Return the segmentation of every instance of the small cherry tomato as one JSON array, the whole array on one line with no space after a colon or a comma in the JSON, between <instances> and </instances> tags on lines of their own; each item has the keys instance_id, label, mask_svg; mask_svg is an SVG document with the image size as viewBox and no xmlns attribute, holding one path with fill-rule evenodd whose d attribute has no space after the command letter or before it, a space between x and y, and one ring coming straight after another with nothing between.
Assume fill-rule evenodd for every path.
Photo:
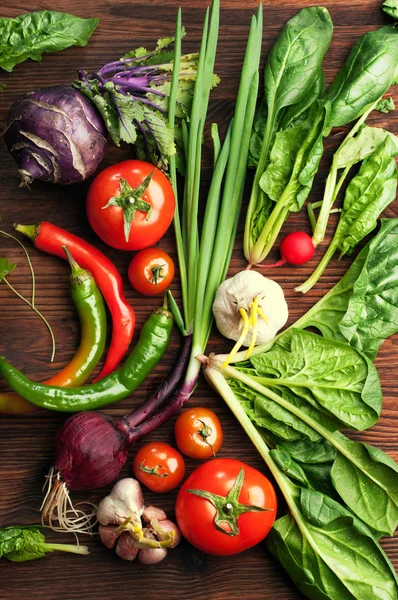
<instances>
[{"instance_id":1,"label":"small cherry tomato","mask_svg":"<svg viewBox=\"0 0 398 600\"><path fill-rule=\"evenodd\" d=\"M140 448L135 456L132 466L134 477L154 492L166 492L171 490L178 486L182 480L185 472L185 465L183 457L178 451L167 444L162 442L151 442Z\"/></svg>"},{"instance_id":2,"label":"small cherry tomato","mask_svg":"<svg viewBox=\"0 0 398 600\"><path fill-rule=\"evenodd\" d=\"M220 421L214 412L206 408L200 407L196 407L184 411L178 418L175 424L175 436L177 445L180 451L186 456L197 459L205 459L216 455L220 449L223 439L223 435Z\"/></svg>"},{"instance_id":3,"label":"small cherry tomato","mask_svg":"<svg viewBox=\"0 0 398 600\"><path fill-rule=\"evenodd\" d=\"M239 460L231 459L217 458L201 465L186 480L179 491L176 502L176 518L182 534L192 545L204 552L219 556L236 554L257 544L268 534L275 520L277 508L277 500L273 486L263 474Z\"/></svg>"},{"instance_id":4,"label":"small cherry tomato","mask_svg":"<svg viewBox=\"0 0 398 600\"><path fill-rule=\"evenodd\" d=\"M174 264L170 256L165 252L157 248L147 248L137 253L130 263L128 270L128 277L131 284L137 291L144 295L151 296L162 294L170 285L174 276Z\"/></svg>"},{"instance_id":5,"label":"small cherry tomato","mask_svg":"<svg viewBox=\"0 0 398 600\"><path fill-rule=\"evenodd\" d=\"M105 242L115 248L122 250L139 250L153 245L162 237L168 228L173 218L175 206L175 199L172 187L168 179L158 168L151 164L140 160L128 160L109 167L96 176L89 188L86 207L89 223L97 235Z\"/></svg>"}]
</instances>

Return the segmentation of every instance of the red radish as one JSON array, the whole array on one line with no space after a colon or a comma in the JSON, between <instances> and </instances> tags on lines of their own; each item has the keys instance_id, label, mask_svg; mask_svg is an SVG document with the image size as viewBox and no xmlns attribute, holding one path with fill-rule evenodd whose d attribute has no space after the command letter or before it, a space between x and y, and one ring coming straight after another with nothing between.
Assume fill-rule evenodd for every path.
<instances>
[{"instance_id":1,"label":"red radish","mask_svg":"<svg viewBox=\"0 0 398 600\"><path fill-rule=\"evenodd\" d=\"M293 265L300 265L310 261L314 254L315 248L312 238L306 233L302 231L297 231L289 234L283 238L280 247L280 252L282 257L278 262L268 265L257 264L255 266L263 268L269 268L282 266L286 263Z\"/></svg>"}]
</instances>

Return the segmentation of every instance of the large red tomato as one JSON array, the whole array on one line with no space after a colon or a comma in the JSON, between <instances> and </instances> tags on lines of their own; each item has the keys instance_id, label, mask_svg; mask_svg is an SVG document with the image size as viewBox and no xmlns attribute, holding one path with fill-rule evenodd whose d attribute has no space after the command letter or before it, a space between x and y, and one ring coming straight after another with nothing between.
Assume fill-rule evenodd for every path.
<instances>
[{"instance_id":1,"label":"large red tomato","mask_svg":"<svg viewBox=\"0 0 398 600\"><path fill-rule=\"evenodd\" d=\"M175 199L172 187L166 176L157 168L151 164L140 160L128 160L107 168L96 176L89 189L86 208L89 222L96 234L105 242L115 248L122 250L137 250L148 247L156 243L165 233L173 218L175 206Z\"/></svg>"},{"instance_id":2,"label":"large red tomato","mask_svg":"<svg viewBox=\"0 0 398 600\"><path fill-rule=\"evenodd\" d=\"M176 514L178 525L184 537L194 546L204 552L215 555L229 555L241 552L257 544L267 535L275 520L277 508L276 494L270 481L260 472L238 460L218 458L204 463L190 475L181 488L176 501Z\"/></svg>"}]
</instances>

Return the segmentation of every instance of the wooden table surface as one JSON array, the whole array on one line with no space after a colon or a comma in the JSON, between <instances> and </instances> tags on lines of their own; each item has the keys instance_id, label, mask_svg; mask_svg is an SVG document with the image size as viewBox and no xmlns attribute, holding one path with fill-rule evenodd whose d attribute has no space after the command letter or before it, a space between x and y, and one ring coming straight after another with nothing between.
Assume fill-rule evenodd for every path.
<instances>
[{"instance_id":1,"label":"wooden table surface","mask_svg":"<svg viewBox=\"0 0 398 600\"><path fill-rule=\"evenodd\" d=\"M40 561L17 564L2 561L0 567L0 599L39 600L115 599L224 600L292 600L302 597L262 543L241 555L225 558L202 556L185 543L169 553L165 561L153 568L123 561L94 538L87 541L92 555L86 558L55 553ZM41 86L70 82L81 67L91 71L140 45L151 48L159 37L173 34L177 6L182 6L184 23L187 31L184 48L188 52L198 49L206 0L61 0L51 3L40 0L2 0L1 16L13 17L28 11L50 8L74 13L84 17L99 17L101 23L86 48L70 48L56 55L45 55L41 63L27 62L17 66L12 74L1 73L0 80L8 85L0 95L0 121L4 120L8 107L18 95ZM54 330L57 346L55 362L50 366L50 340L44 325L4 284L0 285L0 352L31 378L43 380L67 363L73 355L79 339L79 328L68 290L68 267L63 261L38 251L27 242L37 277L37 306L46 316ZM42 481L50 465L53 437L65 418L55 413L38 411L22 418L0 417L0 526L38 523ZM15 164L1 141L0 146L0 210L2 229L11 232L13 222L31 223L48 220L84 237L106 253L116 264L124 278L127 297L138 314L135 339L150 310L158 305L158 300L143 299L129 286L126 275L131 255L106 247L89 228L85 213L85 199L88 183L66 187L34 183L30 190L18 188ZM232 114L250 18L256 7L256 0L222 0L221 24L216 69L223 82L212 94L208 122L218 121L223 131ZM328 82L333 77L355 39L367 31L388 21L381 12L379 0L328 0L324 3L330 11L336 31L324 64ZM382 448L398 460L397 380L398 340L396 335L384 344L376 360L384 393L383 414L378 424L369 431L355 436ZM189 404L213 407L222 421L226 438L219 456L238 458L265 472L265 465L223 402L202 379ZM339 262L335 259L317 287L306 296L296 294L292 287L305 280L316 261L299 269L285 268L268 273L283 286L289 305L291 322L300 316L342 276L352 260L348 258ZM285 21L299 9L315 3L304 0L264 0L263 60ZM175 357L179 335L174 334L172 346L158 367L133 396L106 411L115 416L124 414L142 401L159 381ZM21 250L2 236L0 256L6 256L19 265L9 279L22 294L30 295L30 281L28 269ZM330 162L331 149L338 145L340 137L327 140L327 148L311 199L319 199ZM175 492L156 497L149 491L145 497L173 514ZM398 134L397 116L393 114L372 116L371 120ZM244 266L240 230L230 270L233 275ZM173 443L173 423L168 423L147 438ZM129 149L110 148L102 166L110 165L129 156ZM397 537L381 542L394 564L398 568L398 541ZM203 201L211 164L209 136L205 139ZM209 351L224 351L230 346L215 332L208 346ZM176 258L172 228L159 244ZM72 495L76 501L88 498L95 503L107 490ZM292 216L284 231L289 231L294 223L309 228L304 214ZM130 476L133 449L121 475ZM68 537L48 533L52 541L68 541ZM395 202L385 215L398 216ZM187 459L187 473L191 472L198 464ZM172 287L175 294L180 296L177 278ZM8 389L0 380L0 391Z\"/></svg>"}]
</instances>

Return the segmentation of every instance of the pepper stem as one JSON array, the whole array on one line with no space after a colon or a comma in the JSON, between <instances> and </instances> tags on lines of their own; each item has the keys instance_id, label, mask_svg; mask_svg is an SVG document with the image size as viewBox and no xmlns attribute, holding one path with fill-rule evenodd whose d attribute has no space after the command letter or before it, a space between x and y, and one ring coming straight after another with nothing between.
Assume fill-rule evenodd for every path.
<instances>
[{"instance_id":1,"label":"pepper stem","mask_svg":"<svg viewBox=\"0 0 398 600\"><path fill-rule=\"evenodd\" d=\"M14 229L28 237L34 242L36 238L39 233L40 226L40 222L36 224L30 225L14 224Z\"/></svg>"},{"instance_id":2,"label":"pepper stem","mask_svg":"<svg viewBox=\"0 0 398 600\"><path fill-rule=\"evenodd\" d=\"M71 268L70 281L72 285L80 285L84 281L89 279L92 277L90 272L80 267L79 265L73 257L70 251L66 246L61 246L66 255Z\"/></svg>"}]
</instances>

